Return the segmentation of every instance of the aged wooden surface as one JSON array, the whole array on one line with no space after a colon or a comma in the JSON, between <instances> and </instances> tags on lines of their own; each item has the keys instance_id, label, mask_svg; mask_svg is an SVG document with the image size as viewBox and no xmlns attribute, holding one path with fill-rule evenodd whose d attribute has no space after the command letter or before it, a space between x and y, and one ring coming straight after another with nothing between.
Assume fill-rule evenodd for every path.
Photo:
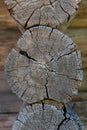
<instances>
[{"instance_id":1,"label":"aged wooden surface","mask_svg":"<svg viewBox=\"0 0 87 130\"><path fill-rule=\"evenodd\" d=\"M76 28L80 28L84 27L82 28L87 27L87 0L82 0L81 5L78 11L77 12L76 18L74 18L70 25L70 27L71 27L74 28L72 27ZM0 11L1 9L0 16L0 28L1 26L1 25L5 25L5 27L7 23L8 24L12 26L13 25L15 25L15 23L13 19L9 16L9 13L8 13L6 8L3 2L3 0L0 0ZM4 10L4 14L3 12Z\"/></svg>"},{"instance_id":2,"label":"aged wooden surface","mask_svg":"<svg viewBox=\"0 0 87 130\"><path fill-rule=\"evenodd\" d=\"M81 69L82 68L80 52L77 50L76 45L71 39L59 31L55 29L53 29L49 27L40 26L38 27L34 27L29 30L27 30L19 40L18 43L18 47L20 48L19 52L13 49L9 55L7 59L5 67L5 71L8 82L11 87L12 91L25 101L29 103L37 102L46 98L53 99L60 102L68 102L72 95L77 94L77 89L80 84L80 82L83 78L83 73Z\"/></svg>"},{"instance_id":3,"label":"aged wooden surface","mask_svg":"<svg viewBox=\"0 0 87 130\"><path fill-rule=\"evenodd\" d=\"M0 129L3 130L11 130L13 120L14 120L22 104L20 100L13 94L11 92L7 84L4 74L3 70L4 68L4 63L9 52L10 52L11 48L15 47L15 44L20 36L20 31L19 33L17 28L16 28L14 20L10 17L8 12L3 4L2 0L0 2L0 72L0 111ZM70 26L73 29L69 28L65 33L69 35L78 46L82 53L83 67L82 67L84 71L84 79L81 88L79 89L79 93L78 97L73 97L73 101L75 110L77 112L85 126L85 130L87 130L87 27L87 0L83 0L80 8L76 17L72 22ZM8 127L8 120L10 124ZM14 114L14 115L12 114L13 112ZM15 112L17 113L14 113Z\"/></svg>"},{"instance_id":4,"label":"aged wooden surface","mask_svg":"<svg viewBox=\"0 0 87 130\"><path fill-rule=\"evenodd\" d=\"M67 129L72 130L83 130L83 127L79 119L79 118L69 106L67 105L60 109L58 106L55 106L51 104L47 104L41 103L39 104L33 104L32 106L28 105L25 105L21 110L19 114L14 123L13 128L12 130L26 130L28 129L39 130L37 129L42 130L69 130Z\"/></svg>"},{"instance_id":5,"label":"aged wooden surface","mask_svg":"<svg viewBox=\"0 0 87 130\"><path fill-rule=\"evenodd\" d=\"M5 3L9 11L13 17L20 26L22 29L20 30L23 30L24 27L25 29L30 27L39 25L48 26L55 28L61 29L62 28L67 27L67 25L75 15L78 8L78 6L81 1L82 0L65 0L67 1L63 0L42 0L44 1L38 0L34 1L30 0L29 1L25 0L15 1L17 0L4 0Z\"/></svg>"}]
</instances>

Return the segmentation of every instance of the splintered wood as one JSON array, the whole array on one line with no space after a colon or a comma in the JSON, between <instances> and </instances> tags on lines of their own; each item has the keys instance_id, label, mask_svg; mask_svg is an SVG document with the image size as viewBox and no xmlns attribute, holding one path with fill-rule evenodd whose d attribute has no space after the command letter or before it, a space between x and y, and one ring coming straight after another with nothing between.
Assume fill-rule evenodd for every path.
<instances>
[{"instance_id":1,"label":"splintered wood","mask_svg":"<svg viewBox=\"0 0 87 130\"><path fill-rule=\"evenodd\" d=\"M78 8L78 4L79 4L81 0L4 0L5 3L10 13L19 25L23 32L23 28L28 29L26 28L30 28L30 27L39 25L50 26L54 28L60 29L68 27L67 26L67 25L75 15Z\"/></svg>"},{"instance_id":2,"label":"splintered wood","mask_svg":"<svg viewBox=\"0 0 87 130\"><path fill-rule=\"evenodd\" d=\"M17 42L18 48L17 50L13 49L10 53L7 59L5 66L5 71L8 83L14 93L24 101L26 102L24 106L21 109L18 116L15 121L12 130L83 130L83 126L78 116L74 112L66 103L68 103L73 94L77 94L78 90L77 88L81 85L81 81L83 77L83 71L80 69L82 68L80 52L77 50L76 45L70 38L56 29L62 30L67 27L69 23L76 13L79 4L82 0L4 0L5 3L10 13L16 21L20 29L23 34L21 38Z\"/></svg>"},{"instance_id":3,"label":"splintered wood","mask_svg":"<svg viewBox=\"0 0 87 130\"><path fill-rule=\"evenodd\" d=\"M21 110L15 122L14 121L13 129L11 130L82 130L82 126L83 127L78 116L76 115L70 107L66 105L63 109L58 109L60 108L53 106L55 105L47 104L35 104L31 106L29 105L27 105L23 108Z\"/></svg>"},{"instance_id":4,"label":"splintered wood","mask_svg":"<svg viewBox=\"0 0 87 130\"><path fill-rule=\"evenodd\" d=\"M72 40L62 33L57 30L52 30L51 28L47 27L34 27L33 29L27 30L19 40L18 42L18 46L21 50L19 52L13 49L9 55L5 66L5 71L7 76L8 82L11 87L12 91L18 95L21 98L29 103L36 102L42 100L46 98L57 100L57 101L66 103L70 98L73 94L77 94L77 92L76 88L80 85L80 81L82 80L81 61L80 56L80 52L76 49L76 45L74 44Z\"/></svg>"}]
</instances>

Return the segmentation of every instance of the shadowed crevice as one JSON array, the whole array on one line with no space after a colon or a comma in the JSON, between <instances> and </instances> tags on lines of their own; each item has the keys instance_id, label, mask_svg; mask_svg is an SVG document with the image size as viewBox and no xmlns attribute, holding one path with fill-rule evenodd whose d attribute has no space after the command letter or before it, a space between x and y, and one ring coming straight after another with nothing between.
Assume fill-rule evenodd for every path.
<instances>
[{"instance_id":1,"label":"shadowed crevice","mask_svg":"<svg viewBox=\"0 0 87 130\"><path fill-rule=\"evenodd\" d=\"M37 60L29 56L28 55L26 51L19 50L21 51L18 53L26 57L30 60L36 61L37 63Z\"/></svg>"}]
</instances>

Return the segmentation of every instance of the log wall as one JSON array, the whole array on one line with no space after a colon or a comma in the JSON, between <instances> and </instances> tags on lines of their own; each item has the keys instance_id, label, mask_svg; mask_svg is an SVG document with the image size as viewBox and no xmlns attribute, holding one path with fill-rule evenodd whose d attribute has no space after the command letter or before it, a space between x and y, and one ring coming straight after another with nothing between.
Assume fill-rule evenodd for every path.
<instances>
[{"instance_id":1,"label":"log wall","mask_svg":"<svg viewBox=\"0 0 87 130\"><path fill-rule=\"evenodd\" d=\"M0 0L0 129L3 130L11 130L12 123L16 116L20 108L22 103L10 90L10 89L7 84L4 73L4 63L7 56L11 49L11 48L16 47L16 43L19 37L20 37L20 33L16 26L15 22L14 21L10 16L2 1L3 0ZM67 30L66 29L65 34L69 34L67 35L72 38L72 39L78 46L79 50L81 50L82 55L83 67L82 67L84 71L84 77L82 85L80 89L79 90L79 94L77 97L73 97L73 102L72 100L71 106L74 102L73 108L74 107L76 112L77 112L80 117L82 121L85 126L85 130L87 130L87 0L83 0L76 17L71 23L71 24Z\"/></svg>"}]
</instances>

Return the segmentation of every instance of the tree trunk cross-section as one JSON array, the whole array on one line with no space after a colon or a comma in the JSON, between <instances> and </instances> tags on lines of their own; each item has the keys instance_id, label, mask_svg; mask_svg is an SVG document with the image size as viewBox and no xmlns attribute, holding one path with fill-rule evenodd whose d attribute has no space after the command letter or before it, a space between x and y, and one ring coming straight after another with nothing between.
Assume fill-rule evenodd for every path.
<instances>
[{"instance_id":1,"label":"tree trunk cross-section","mask_svg":"<svg viewBox=\"0 0 87 130\"><path fill-rule=\"evenodd\" d=\"M78 6L81 1L82 0L32 0L34 1L30 0L4 0L5 3L10 13L20 26L21 27L26 29L37 25L50 26L54 28L60 29L68 26L65 26L68 24L75 15L78 8Z\"/></svg>"},{"instance_id":2,"label":"tree trunk cross-section","mask_svg":"<svg viewBox=\"0 0 87 130\"><path fill-rule=\"evenodd\" d=\"M17 118L14 123L13 128L12 130L83 130L83 127L81 123L79 118L74 112L68 105L67 105L63 107L65 108L61 109L53 105L49 104L35 104L31 106L29 105L27 105L23 108L21 110Z\"/></svg>"},{"instance_id":3,"label":"tree trunk cross-section","mask_svg":"<svg viewBox=\"0 0 87 130\"><path fill-rule=\"evenodd\" d=\"M31 104L32 103L37 102L41 100L48 99L52 99L60 102L64 102L64 103L68 102L70 98L72 95L77 93L77 89L76 88L81 85L80 84L82 79L81 60L80 53L76 48L76 46L70 38L59 31L48 27L44 27L40 26L38 27L34 27L29 30L27 30L19 40L18 43L18 47L20 48L19 52L13 49L9 55L6 62L5 69L5 70L7 77L8 82L11 87L12 91L17 94L20 98L27 102Z\"/></svg>"}]
</instances>

